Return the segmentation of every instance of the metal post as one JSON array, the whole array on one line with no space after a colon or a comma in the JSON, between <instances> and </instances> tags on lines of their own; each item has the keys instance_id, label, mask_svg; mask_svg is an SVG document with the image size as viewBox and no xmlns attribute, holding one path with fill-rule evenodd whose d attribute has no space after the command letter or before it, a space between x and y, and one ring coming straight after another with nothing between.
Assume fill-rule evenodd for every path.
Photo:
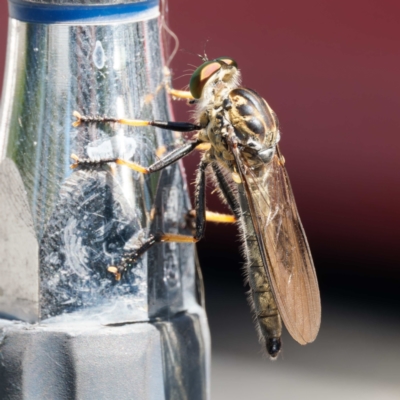
<instances>
[{"instance_id":1,"label":"metal post","mask_svg":"<svg viewBox=\"0 0 400 400\"><path fill-rule=\"evenodd\" d=\"M167 243L153 247L119 283L107 271L107 266L117 263L124 251L136 247L153 230L187 233L184 217L190 206L182 165L178 163L157 174L144 177L123 167L103 167L73 171L69 168L71 152L89 158L122 157L148 166L154 159L156 150L162 146L172 147L174 135L159 128L91 125L72 128L73 110L89 114L164 120L169 118L168 100L163 85L163 61L159 29L157 0L131 1L123 0L9 0L10 17L6 68L0 118L0 318L0 399L206 399L209 395L209 359L210 345L206 316L196 297L196 280L193 245Z\"/></svg>"}]
</instances>

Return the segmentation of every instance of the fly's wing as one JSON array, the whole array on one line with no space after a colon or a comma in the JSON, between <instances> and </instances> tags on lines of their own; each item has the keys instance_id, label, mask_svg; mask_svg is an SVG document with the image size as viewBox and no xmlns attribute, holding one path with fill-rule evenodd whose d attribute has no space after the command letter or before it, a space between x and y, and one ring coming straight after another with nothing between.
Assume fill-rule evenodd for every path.
<instances>
[{"instance_id":1,"label":"fly's wing","mask_svg":"<svg viewBox=\"0 0 400 400\"><path fill-rule=\"evenodd\" d=\"M246 191L246 195L252 215L253 222L265 268L280 314L287 329L294 339L301 344L311 343L316 337L320 327L321 309L319 290L315 271L307 240L298 213L287 172L280 158L278 149L271 162L267 164L256 174L249 170L245 171L244 165L235 156Z\"/></svg>"}]
</instances>

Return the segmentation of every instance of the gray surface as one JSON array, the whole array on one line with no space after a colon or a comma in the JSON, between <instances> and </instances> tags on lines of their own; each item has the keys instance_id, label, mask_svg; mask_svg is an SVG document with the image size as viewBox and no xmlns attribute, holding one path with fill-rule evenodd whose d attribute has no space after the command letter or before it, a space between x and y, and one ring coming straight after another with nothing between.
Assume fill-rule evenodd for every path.
<instances>
[{"instance_id":1,"label":"gray surface","mask_svg":"<svg viewBox=\"0 0 400 400\"><path fill-rule=\"evenodd\" d=\"M164 399L163 378L160 337L156 328L148 324L134 324L121 327L70 326L58 327L25 327L21 324L3 328L3 340L1 344L2 363L0 377L0 398L5 400L23 398L32 400L75 399L110 399L114 398L127 399L150 399L155 400Z\"/></svg>"},{"instance_id":2,"label":"gray surface","mask_svg":"<svg viewBox=\"0 0 400 400\"><path fill-rule=\"evenodd\" d=\"M38 257L39 247L33 224L32 216L29 210L28 201L22 180L16 167L12 160L6 158L0 165L0 203L1 207L0 240L0 257L4 263L0 284L0 302L1 314L20 318L25 321L32 322L36 321L39 314L39 262Z\"/></svg>"},{"instance_id":3,"label":"gray surface","mask_svg":"<svg viewBox=\"0 0 400 400\"><path fill-rule=\"evenodd\" d=\"M298 400L341 399L392 400L400 398L400 318L397 310L393 305L382 302L378 307L369 300L363 303L330 301L323 302L323 315L321 329L315 342L306 346L300 346L285 332L283 336L283 350L277 361L272 362L263 354L256 335L242 289L242 296L224 291L217 295L213 293L207 300L213 344L211 393L213 400L240 400L244 399L259 400Z\"/></svg>"},{"instance_id":4,"label":"gray surface","mask_svg":"<svg viewBox=\"0 0 400 400\"><path fill-rule=\"evenodd\" d=\"M151 400L180 399L202 400L207 398L205 355L207 343L203 341L202 328L203 311L199 308L191 314L182 313L168 320L158 322L154 324L144 323L127 324L122 326L102 326L95 322L86 323L79 320L74 320L72 313L55 322L37 325L0 320L0 396L1 400L18 399L41 400L80 399L84 400L141 399Z\"/></svg>"}]
</instances>

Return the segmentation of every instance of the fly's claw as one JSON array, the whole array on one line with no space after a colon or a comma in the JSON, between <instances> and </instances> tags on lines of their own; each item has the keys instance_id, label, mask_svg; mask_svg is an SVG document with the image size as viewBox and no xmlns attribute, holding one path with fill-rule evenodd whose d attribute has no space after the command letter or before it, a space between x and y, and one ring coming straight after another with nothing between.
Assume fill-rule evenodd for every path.
<instances>
[{"instance_id":1,"label":"fly's claw","mask_svg":"<svg viewBox=\"0 0 400 400\"><path fill-rule=\"evenodd\" d=\"M73 127L77 127L81 125L83 123L113 123L118 122L118 119L106 116L96 115L89 115L85 116L80 114L78 111L73 111L73 115L76 119L76 120L72 125Z\"/></svg>"},{"instance_id":2,"label":"fly's claw","mask_svg":"<svg viewBox=\"0 0 400 400\"><path fill-rule=\"evenodd\" d=\"M122 272L124 272L120 270L120 267L113 266L109 266L107 269L108 272L114 275L114 277L116 281L120 281L122 276Z\"/></svg>"},{"instance_id":3,"label":"fly's claw","mask_svg":"<svg viewBox=\"0 0 400 400\"><path fill-rule=\"evenodd\" d=\"M140 255L139 256L138 252L134 251L127 256L122 257L120 265L116 266L110 266L106 269L109 273L113 274L116 281L120 281L122 277L122 276L127 270L132 268L133 264L136 262Z\"/></svg>"},{"instance_id":4,"label":"fly's claw","mask_svg":"<svg viewBox=\"0 0 400 400\"><path fill-rule=\"evenodd\" d=\"M71 167L69 168L73 169L77 168L79 166L80 162L80 161L79 157L75 154L71 154L71 159L75 162L69 166Z\"/></svg>"},{"instance_id":5,"label":"fly's claw","mask_svg":"<svg viewBox=\"0 0 400 400\"><path fill-rule=\"evenodd\" d=\"M75 169L79 166L82 165L86 165L88 162L88 160L79 158L75 153L71 154L70 158L74 161L70 166L71 169Z\"/></svg>"},{"instance_id":6,"label":"fly's claw","mask_svg":"<svg viewBox=\"0 0 400 400\"><path fill-rule=\"evenodd\" d=\"M75 111L74 110L73 115L76 119L76 121L72 123L73 128L74 127L78 127L81 123L82 119L82 115L77 111Z\"/></svg>"}]
</instances>

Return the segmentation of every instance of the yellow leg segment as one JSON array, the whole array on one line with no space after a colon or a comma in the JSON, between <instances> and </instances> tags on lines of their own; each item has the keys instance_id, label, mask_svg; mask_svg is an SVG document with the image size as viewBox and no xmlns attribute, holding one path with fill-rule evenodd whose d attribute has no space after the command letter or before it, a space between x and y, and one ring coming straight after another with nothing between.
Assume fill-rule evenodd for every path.
<instances>
[{"instance_id":1,"label":"yellow leg segment","mask_svg":"<svg viewBox=\"0 0 400 400\"><path fill-rule=\"evenodd\" d=\"M206 211L206 221L208 222L221 223L225 223L229 224L234 223L237 221L234 215L217 213L217 212ZM196 214L195 210L191 210L188 214L190 220L194 220L196 216Z\"/></svg>"},{"instance_id":2,"label":"yellow leg segment","mask_svg":"<svg viewBox=\"0 0 400 400\"><path fill-rule=\"evenodd\" d=\"M198 240L192 236L176 234L172 234L166 233L168 234L163 234L160 239L161 242L166 242L185 243L196 243Z\"/></svg>"},{"instance_id":3,"label":"yellow leg segment","mask_svg":"<svg viewBox=\"0 0 400 400\"><path fill-rule=\"evenodd\" d=\"M148 172L147 168L144 167L136 163L128 161L121 159L116 159L115 162L117 164L125 166L135 171L145 174L149 173Z\"/></svg>"},{"instance_id":4,"label":"yellow leg segment","mask_svg":"<svg viewBox=\"0 0 400 400\"><path fill-rule=\"evenodd\" d=\"M135 127L142 126L149 126L151 122L142 120L126 119L117 119L116 122L120 124L132 126L137 126Z\"/></svg>"},{"instance_id":5,"label":"yellow leg segment","mask_svg":"<svg viewBox=\"0 0 400 400\"><path fill-rule=\"evenodd\" d=\"M206 220L207 222L224 223L234 223L237 221L236 220L235 216L227 214L223 214L209 211L206 211Z\"/></svg>"},{"instance_id":6,"label":"yellow leg segment","mask_svg":"<svg viewBox=\"0 0 400 400\"><path fill-rule=\"evenodd\" d=\"M206 151L210 149L211 147L211 143L204 142L200 144L196 147L196 150L202 151Z\"/></svg>"},{"instance_id":7,"label":"yellow leg segment","mask_svg":"<svg viewBox=\"0 0 400 400\"><path fill-rule=\"evenodd\" d=\"M191 91L185 91L173 89L167 87L167 91L173 98L180 99L192 100L194 99L190 92Z\"/></svg>"}]
</instances>

